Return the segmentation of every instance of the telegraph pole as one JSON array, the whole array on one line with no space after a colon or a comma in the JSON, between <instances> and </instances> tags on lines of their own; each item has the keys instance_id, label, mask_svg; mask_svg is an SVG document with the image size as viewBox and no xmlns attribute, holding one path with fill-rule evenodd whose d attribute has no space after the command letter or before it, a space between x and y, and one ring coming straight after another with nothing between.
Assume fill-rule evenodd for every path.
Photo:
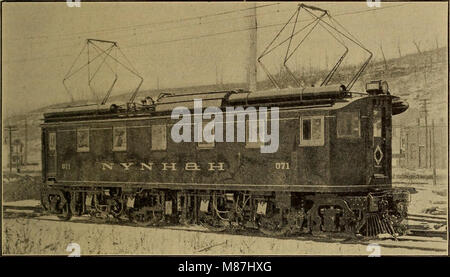
<instances>
[{"instance_id":1,"label":"telegraph pole","mask_svg":"<svg viewBox=\"0 0 450 277\"><path fill-rule=\"evenodd\" d=\"M431 168L431 159L429 143L429 138L428 119L428 111L427 106L429 99L422 99L423 103L422 108L422 112L424 113L425 133L425 166L427 169L429 164Z\"/></svg>"},{"instance_id":2,"label":"telegraph pole","mask_svg":"<svg viewBox=\"0 0 450 277\"><path fill-rule=\"evenodd\" d=\"M9 132L9 170L11 174L12 172L12 155L13 151L12 144L12 133L13 131L17 131L17 127L15 126L9 125L7 128Z\"/></svg>"},{"instance_id":3,"label":"telegraph pole","mask_svg":"<svg viewBox=\"0 0 450 277\"><path fill-rule=\"evenodd\" d=\"M257 87L257 69L256 65L257 55L257 26L256 1L250 4L252 8L250 9L249 22L249 50L248 71L248 75L249 91L256 91Z\"/></svg>"},{"instance_id":4,"label":"telegraph pole","mask_svg":"<svg viewBox=\"0 0 450 277\"><path fill-rule=\"evenodd\" d=\"M221 66L220 77L220 83L222 90L223 88L223 73L224 75L223 65Z\"/></svg>"},{"instance_id":5,"label":"telegraph pole","mask_svg":"<svg viewBox=\"0 0 450 277\"><path fill-rule=\"evenodd\" d=\"M435 128L434 119L432 119L432 147L433 165L433 185L436 185L436 159L435 142Z\"/></svg>"},{"instance_id":6,"label":"telegraph pole","mask_svg":"<svg viewBox=\"0 0 450 277\"><path fill-rule=\"evenodd\" d=\"M25 116L25 121L24 128L25 126L24 133L25 144L24 147L24 164L27 165L27 156L28 148L27 150L28 146L28 129L27 116Z\"/></svg>"},{"instance_id":7,"label":"telegraph pole","mask_svg":"<svg viewBox=\"0 0 450 277\"><path fill-rule=\"evenodd\" d=\"M219 82L218 79L218 73L217 62L215 62L215 79L216 81L215 82L217 86Z\"/></svg>"},{"instance_id":8,"label":"telegraph pole","mask_svg":"<svg viewBox=\"0 0 450 277\"><path fill-rule=\"evenodd\" d=\"M421 168L422 164L421 156L420 145L420 133L421 129L420 122L420 117L418 117L417 120L417 141L418 157L418 167Z\"/></svg>"}]
</instances>

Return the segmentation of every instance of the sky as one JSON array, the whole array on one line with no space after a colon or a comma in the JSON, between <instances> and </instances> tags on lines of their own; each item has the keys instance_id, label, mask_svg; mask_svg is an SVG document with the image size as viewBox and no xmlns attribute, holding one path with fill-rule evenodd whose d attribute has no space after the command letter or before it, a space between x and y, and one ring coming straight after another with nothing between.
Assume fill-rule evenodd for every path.
<instances>
[{"instance_id":1,"label":"sky","mask_svg":"<svg viewBox=\"0 0 450 277\"><path fill-rule=\"evenodd\" d=\"M247 77L247 58L249 54L249 28L251 20L249 4L234 2L212 2L106 3L81 3L81 8L69 7L64 3L2 3L2 96L3 112L5 116L26 112L52 104L70 101L62 82L86 42L87 38L117 41L120 48L144 80L141 89L166 88L214 84L221 78L224 83L245 82ZM448 7L446 2L381 3L381 7L369 8L365 2L308 2L308 4L329 10L332 16L363 44L374 53L374 60L381 60L381 46L387 59L398 57L398 48L404 54L417 52L414 41L424 50L447 45ZM320 25L311 34L289 61L291 68L297 69L313 67L319 69L330 68L344 50ZM297 3L257 2L257 46L259 55L295 11ZM91 96L87 85L88 73L84 69L68 80L68 86L75 99ZM119 76L113 94L133 90L140 80L119 65L117 71ZM114 78L104 65L92 85L98 97L102 97ZM276 73L287 50L280 47L262 60L272 73ZM362 63L366 53L349 45L351 52L345 61L348 65ZM310 23L312 18L306 13L300 13L297 28ZM79 67L87 61L86 50L75 63ZM258 67L258 81L265 78L263 71ZM293 46L302 39L298 35L293 41ZM288 35L287 28L280 38ZM99 43L103 48L108 45ZM115 64L109 60L111 67Z\"/></svg>"}]
</instances>

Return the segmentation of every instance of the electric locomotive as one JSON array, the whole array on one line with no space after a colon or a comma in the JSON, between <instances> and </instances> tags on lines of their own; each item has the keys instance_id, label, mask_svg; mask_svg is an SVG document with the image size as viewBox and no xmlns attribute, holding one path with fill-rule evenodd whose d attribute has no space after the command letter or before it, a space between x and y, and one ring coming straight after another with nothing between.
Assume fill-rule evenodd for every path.
<instances>
[{"instance_id":1,"label":"electric locomotive","mask_svg":"<svg viewBox=\"0 0 450 277\"><path fill-rule=\"evenodd\" d=\"M374 236L380 233L400 234L405 230L402 221L406 218L409 193L392 187L391 152L392 116L407 110L407 104L389 93L386 82L377 81L367 84L366 93L349 92L343 85L314 88L292 88L251 92L242 90L195 93L181 95L165 94L156 101L143 101L141 105L112 105L107 108L69 108L45 114L42 129L42 154L43 176L42 206L66 221L72 216L88 214L94 217L113 217L146 226L155 226L163 224L203 224L215 232L233 228L256 228L265 234L276 236L291 233L324 233ZM202 99L203 111L209 107L217 107L227 115L226 107L279 107L279 149L272 153L261 153L260 149L265 142L251 142L247 134L244 142L174 142L170 135L176 121L170 115L176 106L186 106L194 115L194 99ZM246 131L250 130L249 117L244 116Z\"/></svg>"}]
</instances>

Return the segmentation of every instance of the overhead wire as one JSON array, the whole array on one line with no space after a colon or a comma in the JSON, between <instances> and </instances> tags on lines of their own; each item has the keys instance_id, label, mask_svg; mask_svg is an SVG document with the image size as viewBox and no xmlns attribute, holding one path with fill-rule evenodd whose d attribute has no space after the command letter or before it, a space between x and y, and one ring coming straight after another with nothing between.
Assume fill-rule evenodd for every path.
<instances>
[{"instance_id":1,"label":"overhead wire","mask_svg":"<svg viewBox=\"0 0 450 277\"><path fill-rule=\"evenodd\" d=\"M268 7L280 4L278 3L272 3L270 4L265 4L254 7L250 7L237 9L221 12L202 15L170 20L140 24L119 27L104 29L93 31L89 31L67 34L62 34L46 36L19 38L11 39L13 40L36 39L46 39L50 37L78 36L81 35L109 32L113 32L119 30L134 29L147 26L161 25L173 23L181 23L187 21L199 20L199 19L212 17L217 16L221 16L233 13L240 12L256 8L256 9Z\"/></svg>"},{"instance_id":2,"label":"overhead wire","mask_svg":"<svg viewBox=\"0 0 450 277\"><path fill-rule=\"evenodd\" d=\"M139 47L151 45L156 45L189 40L205 38L214 36L218 36L233 33L241 32L251 30L256 28L254 27L248 27L241 29L224 31L195 36L181 38L168 40L152 41L133 45L122 47L122 49ZM336 17L348 15L364 13L369 12L374 12L391 8L401 7L409 4L408 2L407 4L391 5L393 6L382 7L375 9L367 9L356 11L347 12L339 13L332 16ZM29 59L29 58L14 60L5 61L5 63L12 63L32 61L43 59L56 58L67 57L73 55L61 55L57 56L53 56L39 57ZM264 25L256 27L258 29L272 28L275 27L285 25L285 23L276 23L272 24ZM65 48L70 46L70 45L63 47ZM283 11L276 11L279 12L285 12ZM303 22L300 19L299 22ZM207 22L210 23L215 23L213 22ZM178 27L173 28L177 29ZM308 20L304 20L304 22Z\"/></svg>"}]
</instances>

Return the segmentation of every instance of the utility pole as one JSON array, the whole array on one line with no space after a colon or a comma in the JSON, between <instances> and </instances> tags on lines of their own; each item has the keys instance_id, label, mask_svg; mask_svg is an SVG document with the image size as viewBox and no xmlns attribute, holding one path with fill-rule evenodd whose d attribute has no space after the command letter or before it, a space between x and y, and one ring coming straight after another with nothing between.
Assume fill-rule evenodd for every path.
<instances>
[{"instance_id":1,"label":"utility pole","mask_svg":"<svg viewBox=\"0 0 450 277\"><path fill-rule=\"evenodd\" d=\"M17 131L17 127L12 125L9 125L9 126L5 128L7 128L9 132L9 168L10 174L12 171L12 155L13 151L12 142L12 133L13 131Z\"/></svg>"},{"instance_id":2,"label":"utility pole","mask_svg":"<svg viewBox=\"0 0 450 277\"><path fill-rule=\"evenodd\" d=\"M428 130L428 123L427 118L428 120L428 115L427 102L430 100L428 99L423 99L423 107L425 126L425 167L428 168L428 165L432 162L429 162L429 147Z\"/></svg>"},{"instance_id":3,"label":"utility pole","mask_svg":"<svg viewBox=\"0 0 450 277\"><path fill-rule=\"evenodd\" d=\"M25 142L24 149L24 165L27 165L27 160L28 144L28 128L27 117L25 114L24 135Z\"/></svg>"},{"instance_id":4,"label":"utility pole","mask_svg":"<svg viewBox=\"0 0 450 277\"><path fill-rule=\"evenodd\" d=\"M409 130L410 130L407 126L406 133L406 151L405 149L406 153L406 166L408 169L410 165L409 164L410 155L409 142Z\"/></svg>"},{"instance_id":5,"label":"utility pole","mask_svg":"<svg viewBox=\"0 0 450 277\"><path fill-rule=\"evenodd\" d=\"M418 157L418 167L421 168L422 166L422 158L420 148L420 136L421 130L420 121L420 117L418 117L417 120L417 125L418 123L417 130L417 141Z\"/></svg>"},{"instance_id":6,"label":"utility pole","mask_svg":"<svg viewBox=\"0 0 450 277\"><path fill-rule=\"evenodd\" d=\"M310 78L312 75L312 68L311 57L309 57L309 72Z\"/></svg>"},{"instance_id":7,"label":"utility pole","mask_svg":"<svg viewBox=\"0 0 450 277\"><path fill-rule=\"evenodd\" d=\"M250 4L252 8L250 9L249 22L249 54L248 59L249 57L248 64L248 82L250 91L257 91L257 69L256 65L257 57L257 22L256 5L256 1Z\"/></svg>"},{"instance_id":8,"label":"utility pole","mask_svg":"<svg viewBox=\"0 0 450 277\"><path fill-rule=\"evenodd\" d=\"M436 185L436 159L435 142L435 128L434 119L432 119L432 147L433 165L433 185Z\"/></svg>"}]
</instances>

